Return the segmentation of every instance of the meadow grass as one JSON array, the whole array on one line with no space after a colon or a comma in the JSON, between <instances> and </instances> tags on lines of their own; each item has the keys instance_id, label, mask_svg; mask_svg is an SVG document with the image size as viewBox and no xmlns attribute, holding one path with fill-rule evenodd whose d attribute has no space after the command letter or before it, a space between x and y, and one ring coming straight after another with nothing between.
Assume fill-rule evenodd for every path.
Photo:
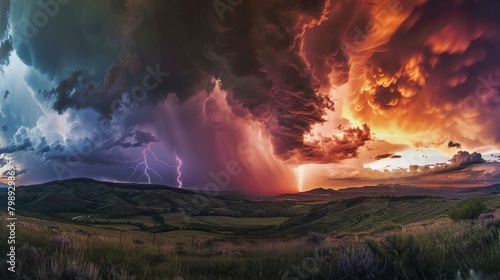
<instances>
[{"instance_id":1,"label":"meadow grass","mask_svg":"<svg viewBox=\"0 0 500 280\"><path fill-rule=\"evenodd\" d=\"M237 279L244 276L254 279L279 279L286 271L276 268L300 261L302 254L300 250L307 250L307 246L301 248L303 242L277 239L243 240L229 241L218 234L190 230L176 231L156 234L138 231L128 231L124 232L91 226L78 225L21 217L17 233L20 263L31 263L29 268L25 265L20 267L19 275L24 274L30 277L36 276L40 279L62 279L68 275L78 276L84 279L131 279L173 279L178 276L188 279ZM2 237L6 234L4 217L2 217ZM3 239L0 250L7 251L6 242ZM40 257L33 259L35 255Z\"/></svg>"},{"instance_id":2,"label":"meadow grass","mask_svg":"<svg viewBox=\"0 0 500 280\"><path fill-rule=\"evenodd\" d=\"M178 277L185 279L365 279L366 275L372 275L372 279L461 279L471 279L471 273L481 279L500 279L500 236L500 221L487 224L464 222L455 223L444 219L413 226L412 231L398 230L383 231L358 238L353 235L336 238L325 235L321 238L311 238L319 234L310 233L309 237L297 238L250 238L230 239L223 235L189 230L156 234L154 247L152 233L137 231L122 232L95 227L55 222L22 217L18 229L20 273L30 276L37 275L41 279L99 279L174 279ZM0 231L3 237L6 233L3 217ZM0 250L7 250L5 240L1 241ZM21 264L30 262L30 266Z\"/></svg>"},{"instance_id":3,"label":"meadow grass","mask_svg":"<svg viewBox=\"0 0 500 280\"><path fill-rule=\"evenodd\" d=\"M304 214L309 219L267 218L240 218L220 216L195 216L191 218L207 224L218 223L220 228L231 226L236 231L206 231L189 229L173 230L157 233L141 230L133 225L121 224L94 224L76 223L39 215L29 216L19 215L17 233L18 277L29 279L229 279L367 279L426 279L500 279L500 211L495 212L495 220L483 221L464 221L454 222L442 214L459 203L435 198L427 198L416 201L401 201L393 202L378 198L338 202L317 206L318 213ZM7 241L6 215L2 215L0 221L0 252L7 252ZM302 234L289 234L290 227L297 226L299 221L321 231L310 230ZM266 220L271 226L283 222L284 227L253 229L253 225L262 225ZM492 209L498 206L498 198L485 200L486 205ZM3 269L0 276L9 277ZM114 228L123 225L129 228Z\"/></svg>"}]
</instances>

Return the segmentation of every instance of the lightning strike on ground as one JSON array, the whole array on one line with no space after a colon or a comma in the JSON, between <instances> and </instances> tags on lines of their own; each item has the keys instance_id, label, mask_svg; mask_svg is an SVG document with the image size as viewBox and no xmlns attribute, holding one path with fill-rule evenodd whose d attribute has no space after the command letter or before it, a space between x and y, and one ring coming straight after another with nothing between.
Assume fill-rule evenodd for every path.
<instances>
[{"instance_id":1,"label":"lightning strike on ground","mask_svg":"<svg viewBox=\"0 0 500 280\"><path fill-rule=\"evenodd\" d=\"M298 184L299 192L302 192L303 188L304 171L304 166L300 166L298 169L299 173L299 179Z\"/></svg>"},{"instance_id":2,"label":"lightning strike on ground","mask_svg":"<svg viewBox=\"0 0 500 280\"><path fill-rule=\"evenodd\" d=\"M179 157L175 149L175 154L177 162L178 162L177 169L177 174L178 174L177 178L178 188L182 188L182 184L181 177L182 176L181 169L182 161Z\"/></svg>"}]
</instances>

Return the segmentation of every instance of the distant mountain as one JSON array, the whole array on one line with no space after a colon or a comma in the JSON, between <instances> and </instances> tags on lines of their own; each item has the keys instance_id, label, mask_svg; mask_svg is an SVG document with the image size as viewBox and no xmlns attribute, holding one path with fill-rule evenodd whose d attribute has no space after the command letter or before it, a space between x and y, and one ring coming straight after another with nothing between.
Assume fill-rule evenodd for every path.
<instances>
[{"instance_id":1,"label":"distant mountain","mask_svg":"<svg viewBox=\"0 0 500 280\"><path fill-rule=\"evenodd\" d=\"M299 193L285 194L273 197L261 197L249 196L232 192L221 192L215 196L205 195L197 191L182 189L160 185L103 182L85 178L76 178L67 180L50 182L38 185L22 186L16 188L16 209L46 214L68 213L85 214L97 214L101 216L114 217L160 213L184 213L198 215L233 215L260 216L264 211L267 215L286 216L291 210L285 206L298 200L308 201L314 204L365 196L416 196L457 197L473 195L495 195L500 194L500 184L487 187L481 187L465 189L458 189L449 187L433 188L428 188L394 184L389 185L385 184L336 190L320 188ZM0 201L6 201L7 192L0 192Z\"/></svg>"},{"instance_id":2,"label":"distant mountain","mask_svg":"<svg viewBox=\"0 0 500 280\"><path fill-rule=\"evenodd\" d=\"M21 186L16 189L16 205L22 210L47 213L64 212L80 212L105 213L110 215L135 214L144 212L165 211L187 211L191 209L196 209L195 204L200 203L195 197L197 192L160 185L103 182L86 178L78 178L51 182L38 185ZM224 198L222 194L219 198L206 197L204 201L208 206L225 204L220 200Z\"/></svg>"},{"instance_id":3,"label":"distant mountain","mask_svg":"<svg viewBox=\"0 0 500 280\"><path fill-rule=\"evenodd\" d=\"M341 189L337 191L342 194L359 195L373 196L382 195L424 195L445 196L454 195L457 191L457 189L449 188L446 187L442 188L436 188L420 187L408 185L394 184L381 184L373 186L367 186L355 188L351 188Z\"/></svg>"},{"instance_id":4,"label":"distant mountain","mask_svg":"<svg viewBox=\"0 0 500 280\"><path fill-rule=\"evenodd\" d=\"M9 185L7 184L3 184L5 183L0 182L0 189L7 189Z\"/></svg>"},{"instance_id":5,"label":"distant mountain","mask_svg":"<svg viewBox=\"0 0 500 280\"><path fill-rule=\"evenodd\" d=\"M463 194L485 195L500 195L500 184L495 184L493 185L484 187L480 187L465 189L458 192L458 193Z\"/></svg>"},{"instance_id":6,"label":"distant mountain","mask_svg":"<svg viewBox=\"0 0 500 280\"><path fill-rule=\"evenodd\" d=\"M278 216L286 215L290 210L285 207L267 203L263 197L258 200L254 197L244 195L233 192L221 192L216 195L207 195L198 191L182 189L161 185L103 182L86 178L75 178L66 180L49 182L37 185L21 186L16 189L16 209L44 214L57 215L61 213L73 213L77 215L90 214L102 217L118 217L138 215L151 215L157 213L185 213L189 215L240 215L255 216L262 215L262 211L271 215ZM6 201L7 192L0 192L0 201Z\"/></svg>"},{"instance_id":7,"label":"distant mountain","mask_svg":"<svg viewBox=\"0 0 500 280\"><path fill-rule=\"evenodd\" d=\"M500 194L500 184L484 187L461 188L445 187L420 187L408 185L394 184L379 184L379 185L359 187L355 187L336 190L331 189L319 188L298 193L280 195L281 197L310 199L313 198L323 199L328 196L332 199L343 199L362 196L419 196L424 195L450 197L457 197L467 195L491 195Z\"/></svg>"},{"instance_id":8,"label":"distant mountain","mask_svg":"<svg viewBox=\"0 0 500 280\"><path fill-rule=\"evenodd\" d=\"M338 192L332 189L318 188L317 189L313 189L308 191L301 192L302 195L330 195L335 194Z\"/></svg>"},{"instance_id":9,"label":"distant mountain","mask_svg":"<svg viewBox=\"0 0 500 280\"><path fill-rule=\"evenodd\" d=\"M375 186L369 186L348 188L336 190L321 188L314 189L298 193L281 195L285 197L298 197L309 198L316 197L320 199L324 198L325 196L330 197L333 199L342 199L363 196L372 196L391 195L395 196L410 195L430 195L441 196L450 194L450 191L446 189L434 189L418 187L406 185L393 184L389 185L384 184L380 184ZM452 191L456 193L456 190Z\"/></svg>"}]
</instances>

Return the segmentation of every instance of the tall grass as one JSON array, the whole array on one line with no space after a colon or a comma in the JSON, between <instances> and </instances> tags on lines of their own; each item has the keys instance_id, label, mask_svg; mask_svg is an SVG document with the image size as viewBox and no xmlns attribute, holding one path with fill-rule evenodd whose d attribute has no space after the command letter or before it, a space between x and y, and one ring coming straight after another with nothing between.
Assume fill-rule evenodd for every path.
<instances>
[{"instance_id":1,"label":"tall grass","mask_svg":"<svg viewBox=\"0 0 500 280\"><path fill-rule=\"evenodd\" d=\"M298 262L310 247L306 242L286 239L250 239L228 240L221 238L176 238L157 236L155 246L151 242L152 233L138 232L128 232L121 235L109 230L82 226L53 223L41 226L36 220L27 219L20 223L17 231L19 244L17 248L19 265L15 277L29 279L172 279L280 279L285 273L284 267ZM15 276L1 270L0 279L9 279ZM0 233L5 236L5 220L0 222ZM6 242L2 239L1 251L7 252Z\"/></svg>"},{"instance_id":2,"label":"tall grass","mask_svg":"<svg viewBox=\"0 0 500 280\"><path fill-rule=\"evenodd\" d=\"M452 279L500 279L500 220L486 225L463 222L457 223L450 223L425 231L406 232L398 231L386 233L377 237L367 237L363 243L357 243L341 242L327 248L328 252L320 257L313 255L305 256L304 260L311 259L309 269L303 269L292 273L289 279ZM299 263L296 267L304 266Z\"/></svg>"},{"instance_id":3,"label":"tall grass","mask_svg":"<svg viewBox=\"0 0 500 280\"><path fill-rule=\"evenodd\" d=\"M339 239L312 232L301 238L282 237L278 238L232 238L221 236L186 236L158 235L137 231L122 232L93 227L42 221L27 218L20 222L17 231L18 278L31 279L177 279L360 279L500 279L500 220L488 224L464 222L439 222L437 226L424 226L407 231L397 229L358 238L349 236ZM0 221L0 236L6 236L5 220ZM0 251L7 252L6 239L0 240Z\"/></svg>"}]
</instances>

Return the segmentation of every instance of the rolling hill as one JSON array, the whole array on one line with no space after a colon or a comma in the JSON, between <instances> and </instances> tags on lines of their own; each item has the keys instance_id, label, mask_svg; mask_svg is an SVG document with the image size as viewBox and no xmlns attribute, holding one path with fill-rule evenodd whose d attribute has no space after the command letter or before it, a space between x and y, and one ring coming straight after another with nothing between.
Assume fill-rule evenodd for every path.
<instances>
[{"instance_id":1,"label":"rolling hill","mask_svg":"<svg viewBox=\"0 0 500 280\"><path fill-rule=\"evenodd\" d=\"M279 222L278 232L293 234L302 234L309 231L337 234L344 232L362 232L378 230L436 218L445 215L450 208L463 198L471 196L483 196L492 203L493 208L497 207L499 185L480 188L463 189L443 188L426 188L403 185L382 185L336 190L320 188L300 193L279 195L275 197L254 197L236 193L221 193L216 196L207 196L200 192L159 185L103 182L84 178L50 182L42 184L18 187L16 193L16 209L23 211L62 218L66 220L83 221L112 226L134 225L141 230L151 230L158 224L163 225L165 230L188 228L202 230L227 230L237 224L247 224L249 218L257 218L251 224L265 226L266 221L260 218L269 218ZM5 199L6 192L0 192L0 199Z\"/></svg>"},{"instance_id":2,"label":"rolling hill","mask_svg":"<svg viewBox=\"0 0 500 280\"><path fill-rule=\"evenodd\" d=\"M103 182L84 178L76 178L67 180L55 181L37 185L21 186L16 189L16 202L18 210L47 214L64 213L71 212L83 214L92 214L112 218L144 214L167 213L185 213L189 215L218 215L241 216L281 216L283 210L282 205L288 202L274 203L264 200L258 201L253 198L234 193L221 193L216 196L206 195L200 192L181 189L160 185ZM0 193L1 199L5 199L6 192Z\"/></svg>"}]
</instances>

